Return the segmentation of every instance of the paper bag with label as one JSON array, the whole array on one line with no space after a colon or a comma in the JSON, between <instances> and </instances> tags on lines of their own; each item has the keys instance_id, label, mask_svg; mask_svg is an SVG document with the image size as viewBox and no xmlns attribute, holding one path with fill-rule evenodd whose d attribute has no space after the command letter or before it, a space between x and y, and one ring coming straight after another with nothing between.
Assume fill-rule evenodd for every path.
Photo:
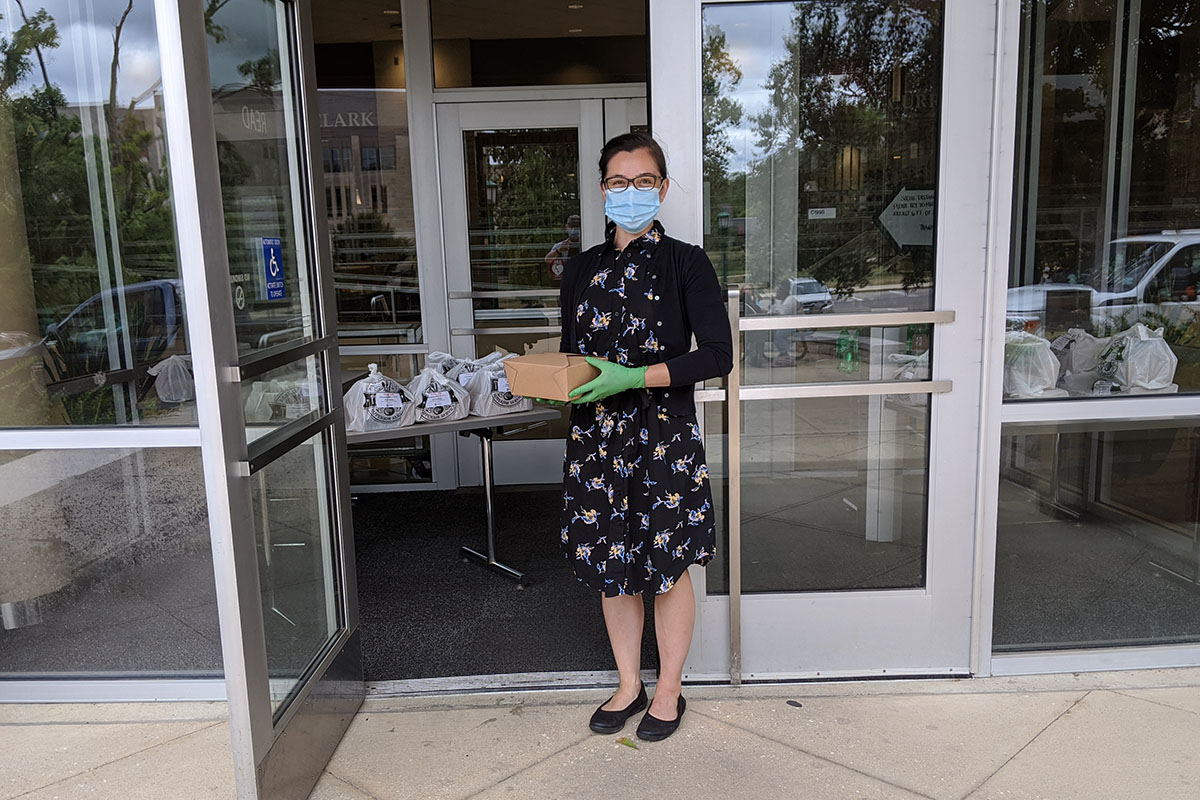
<instances>
[{"instance_id":1,"label":"paper bag with label","mask_svg":"<svg viewBox=\"0 0 1200 800\"><path fill-rule=\"evenodd\" d=\"M598 369L587 363L583 356L560 353L541 353L507 359L502 362L508 378L511 394L566 402L570 401L569 392L590 381L600 374Z\"/></svg>"}]
</instances>

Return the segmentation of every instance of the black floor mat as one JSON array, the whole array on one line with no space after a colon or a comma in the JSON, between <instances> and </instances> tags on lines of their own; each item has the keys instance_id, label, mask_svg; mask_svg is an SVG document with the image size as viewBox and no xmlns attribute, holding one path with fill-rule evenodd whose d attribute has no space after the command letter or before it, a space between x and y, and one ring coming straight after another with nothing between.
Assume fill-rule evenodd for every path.
<instances>
[{"instance_id":1,"label":"black floor mat","mask_svg":"<svg viewBox=\"0 0 1200 800\"><path fill-rule=\"evenodd\" d=\"M497 491L498 560L523 571L533 584L520 590L513 581L461 557L458 549L465 544L483 551L485 544L485 514L483 496L479 489L358 495L354 502L354 527L365 674L372 681L463 675L553 671L604 670L614 669L597 594L578 584L558 542L560 490L504 488ZM643 641L643 670L657 667L650 601Z\"/></svg>"}]
</instances>

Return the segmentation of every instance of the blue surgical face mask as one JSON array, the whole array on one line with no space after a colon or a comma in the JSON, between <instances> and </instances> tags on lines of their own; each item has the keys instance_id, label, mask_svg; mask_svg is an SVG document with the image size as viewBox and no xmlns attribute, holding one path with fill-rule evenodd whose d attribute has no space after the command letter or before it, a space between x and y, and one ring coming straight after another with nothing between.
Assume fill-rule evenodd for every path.
<instances>
[{"instance_id":1,"label":"blue surgical face mask","mask_svg":"<svg viewBox=\"0 0 1200 800\"><path fill-rule=\"evenodd\" d=\"M656 217L661 205L658 189L641 190L631 186L621 192L607 191L605 197L605 213L617 226L628 233L635 234L644 230Z\"/></svg>"}]
</instances>

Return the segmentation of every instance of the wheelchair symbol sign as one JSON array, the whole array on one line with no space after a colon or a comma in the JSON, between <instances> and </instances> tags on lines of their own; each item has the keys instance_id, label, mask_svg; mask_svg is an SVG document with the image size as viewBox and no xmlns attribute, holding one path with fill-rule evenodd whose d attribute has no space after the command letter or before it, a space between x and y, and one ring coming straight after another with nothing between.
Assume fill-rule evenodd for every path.
<instances>
[{"instance_id":1,"label":"wheelchair symbol sign","mask_svg":"<svg viewBox=\"0 0 1200 800\"><path fill-rule=\"evenodd\" d=\"M267 300L284 299L286 295L284 277L281 239L277 237L262 237L263 265Z\"/></svg>"}]
</instances>

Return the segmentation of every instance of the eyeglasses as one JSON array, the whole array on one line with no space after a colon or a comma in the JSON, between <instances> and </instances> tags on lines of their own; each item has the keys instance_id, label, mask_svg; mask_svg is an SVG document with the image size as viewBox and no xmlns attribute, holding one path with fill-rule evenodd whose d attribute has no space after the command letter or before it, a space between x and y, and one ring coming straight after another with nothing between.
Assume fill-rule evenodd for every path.
<instances>
[{"instance_id":1,"label":"eyeglasses","mask_svg":"<svg viewBox=\"0 0 1200 800\"><path fill-rule=\"evenodd\" d=\"M624 191L632 185L636 189L645 191L658 188L664 179L659 176L651 173L643 173L631 178L620 175L611 176L602 180L601 184L607 191L619 193Z\"/></svg>"}]
</instances>

